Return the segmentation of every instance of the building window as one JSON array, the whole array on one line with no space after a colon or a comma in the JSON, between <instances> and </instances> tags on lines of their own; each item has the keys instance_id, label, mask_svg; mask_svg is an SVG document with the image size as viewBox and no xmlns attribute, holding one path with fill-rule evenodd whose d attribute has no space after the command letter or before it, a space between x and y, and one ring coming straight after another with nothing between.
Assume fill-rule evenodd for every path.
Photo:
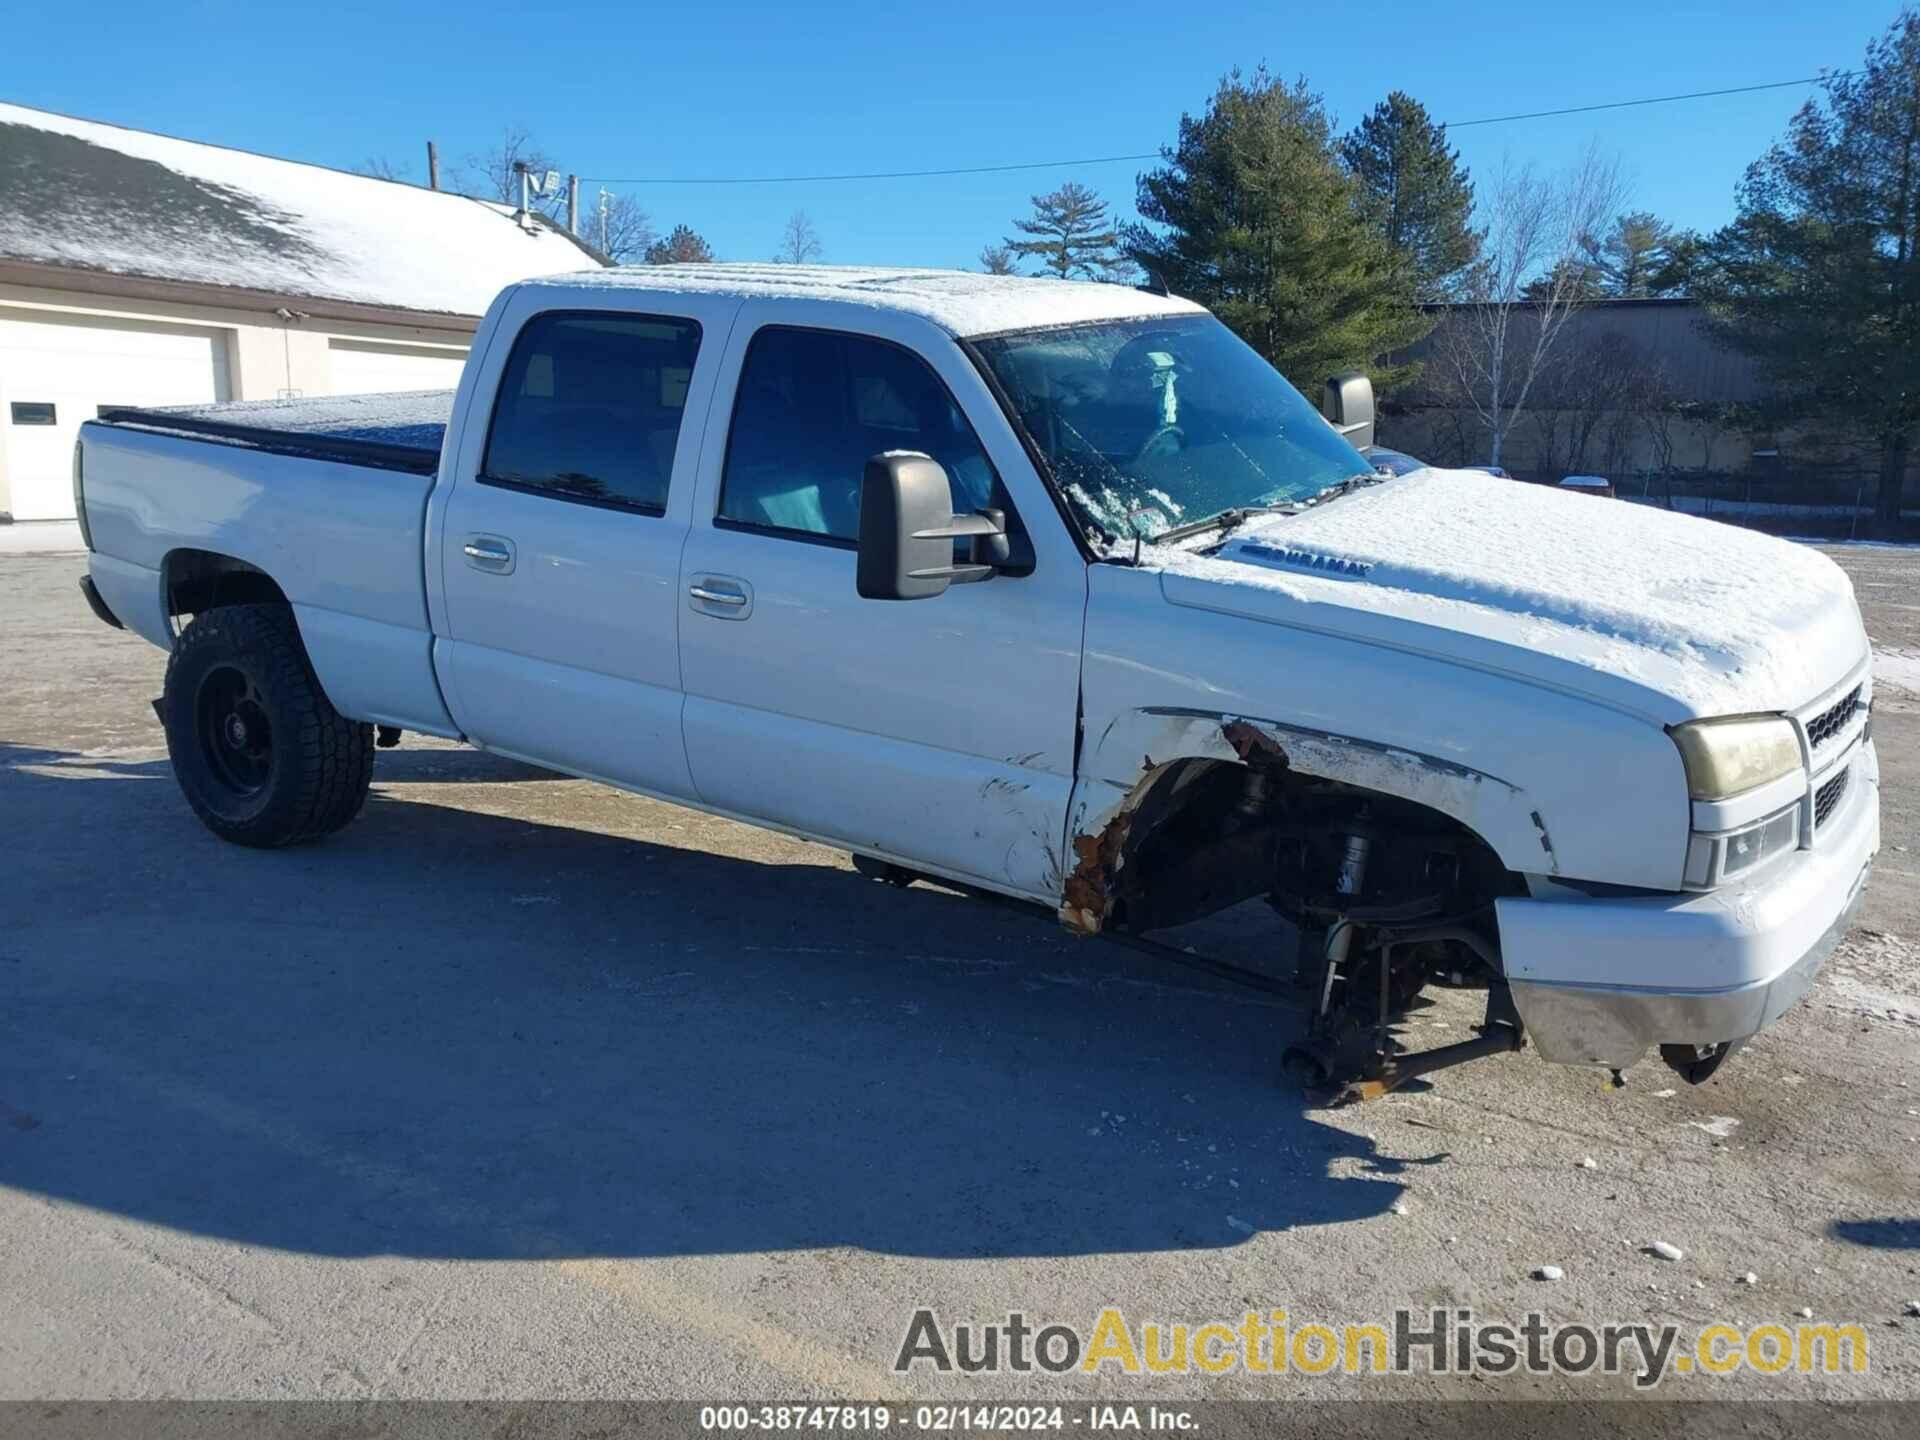
<instances>
[{"instance_id":1,"label":"building window","mask_svg":"<svg viewBox=\"0 0 1920 1440\"><path fill-rule=\"evenodd\" d=\"M57 423L56 408L52 402L11 402L11 420L14 425L29 426L52 426Z\"/></svg>"}]
</instances>

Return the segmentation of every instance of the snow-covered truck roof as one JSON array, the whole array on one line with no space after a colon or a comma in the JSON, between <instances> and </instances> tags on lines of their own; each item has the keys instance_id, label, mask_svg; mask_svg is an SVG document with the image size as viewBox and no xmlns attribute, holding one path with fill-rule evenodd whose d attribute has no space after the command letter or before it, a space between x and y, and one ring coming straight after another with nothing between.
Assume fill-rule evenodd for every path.
<instances>
[{"instance_id":1,"label":"snow-covered truck roof","mask_svg":"<svg viewBox=\"0 0 1920 1440\"><path fill-rule=\"evenodd\" d=\"M618 267L577 275L548 277L532 283L544 286L600 290L617 288L655 294L706 293L769 299L812 300L920 315L957 336L968 337L1050 325L1204 313L1197 304L1175 297L1158 295L1124 285L932 269L788 265L767 263L717 263Z\"/></svg>"},{"instance_id":2,"label":"snow-covered truck roof","mask_svg":"<svg viewBox=\"0 0 1920 1440\"><path fill-rule=\"evenodd\" d=\"M596 256L564 231L541 220L524 230L510 207L424 187L0 103L0 258L128 277L229 287L275 295L477 318L504 287L527 278L595 265Z\"/></svg>"}]
</instances>

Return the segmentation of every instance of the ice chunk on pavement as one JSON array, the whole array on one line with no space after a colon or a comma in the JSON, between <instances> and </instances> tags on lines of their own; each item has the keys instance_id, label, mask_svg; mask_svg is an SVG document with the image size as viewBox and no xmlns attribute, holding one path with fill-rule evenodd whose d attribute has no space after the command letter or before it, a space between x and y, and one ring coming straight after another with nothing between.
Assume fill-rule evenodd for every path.
<instances>
[{"instance_id":1,"label":"ice chunk on pavement","mask_svg":"<svg viewBox=\"0 0 1920 1440\"><path fill-rule=\"evenodd\" d=\"M1564 1272L1561 1267L1554 1265L1543 1265L1535 1269L1533 1273L1534 1279L1552 1282L1564 1279Z\"/></svg>"},{"instance_id":2,"label":"ice chunk on pavement","mask_svg":"<svg viewBox=\"0 0 1920 1440\"><path fill-rule=\"evenodd\" d=\"M1749 1286L1755 1286L1758 1282L1758 1278L1756 1273L1749 1271L1738 1277L1737 1283Z\"/></svg>"},{"instance_id":3,"label":"ice chunk on pavement","mask_svg":"<svg viewBox=\"0 0 1920 1440\"><path fill-rule=\"evenodd\" d=\"M1678 1261L1684 1258L1684 1252L1681 1248L1664 1241L1654 1241L1646 1248L1650 1253L1660 1258L1670 1261Z\"/></svg>"}]
</instances>

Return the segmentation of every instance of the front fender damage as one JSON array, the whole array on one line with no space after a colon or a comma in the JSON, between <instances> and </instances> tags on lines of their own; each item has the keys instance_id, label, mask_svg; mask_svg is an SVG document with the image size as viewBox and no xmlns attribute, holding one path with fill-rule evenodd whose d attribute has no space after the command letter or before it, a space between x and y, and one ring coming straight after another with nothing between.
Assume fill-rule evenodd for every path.
<instances>
[{"instance_id":1,"label":"front fender damage","mask_svg":"<svg viewBox=\"0 0 1920 1440\"><path fill-rule=\"evenodd\" d=\"M1059 918L1067 928L1088 936L1100 933L1112 915L1137 819L1182 761L1213 760L1275 772L1288 771L1418 803L1460 821L1503 853L1515 844L1538 843L1549 874L1559 869L1544 823L1519 788L1499 778L1445 759L1253 717L1181 711L1134 711L1111 724L1093 754L1088 774L1076 788L1069 823L1073 869L1064 882ZM1141 757L1130 770L1119 774L1110 759L1121 755Z\"/></svg>"}]
</instances>

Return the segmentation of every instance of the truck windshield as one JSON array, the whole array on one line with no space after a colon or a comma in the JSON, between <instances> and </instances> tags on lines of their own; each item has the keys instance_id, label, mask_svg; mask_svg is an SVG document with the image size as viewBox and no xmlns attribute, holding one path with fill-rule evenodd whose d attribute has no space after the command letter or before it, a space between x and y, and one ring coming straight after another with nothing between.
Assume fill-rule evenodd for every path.
<instances>
[{"instance_id":1,"label":"truck windshield","mask_svg":"<svg viewBox=\"0 0 1920 1440\"><path fill-rule=\"evenodd\" d=\"M1143 318L1006 334L974 342L1052 469L1053 477L1083 524L1112 536L1148 539L1229 513L1302 502L1356 477L1372 475L1372 467L1276 370L1212 316Z\"/></svg>"}]
</instances>

